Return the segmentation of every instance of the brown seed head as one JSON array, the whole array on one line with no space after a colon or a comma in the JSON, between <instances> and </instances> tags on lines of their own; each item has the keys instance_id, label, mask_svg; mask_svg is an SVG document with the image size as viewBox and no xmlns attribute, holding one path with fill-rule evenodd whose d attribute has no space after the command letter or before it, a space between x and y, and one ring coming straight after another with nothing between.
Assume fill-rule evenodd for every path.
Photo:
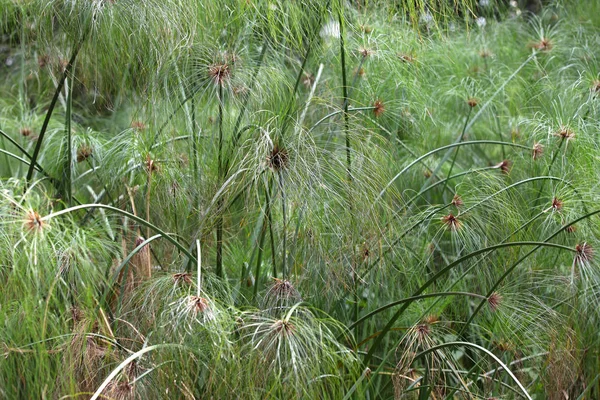
<instances>
[{"instance_id":1,"label":"brown seed head","mask_svg":"<svg viewBox=\"0 0 600 400\"><path fill-rule=\"evenodd\" d=\"M373 50L362 47L360 47L358 51L360 55L364 58L366 58L374 54L374 52Z\"/></svg>"},{"instance_id":2,"label":"brown seed head","mask_svg":"<svg viewBox=\"0 0 600 400\"><path fill-rule=\"evenodd\" d=\"M29 137L33 132L34 131L30 128L28 127L24 127L20 129L20 134L25 137Z\"/></svg>"},{"instance_id":3,"label":"brown seed head","mask_svg":"<svg viewBox=\"0 0 600 400\"><path fill-rule=\"evenodd\" d=\"M563 204L562 200L558 199L556 197L552 199L552 209L555 211L559 211L562 209L563 205Z\"/></svg>"},{"instance_id":4,"label":"brown seed head","mask_svg":"<svg viewBox=\"0 0 600 400\"><path fill-rule=\"evenodd\" d=\"M470 98L467 101L467 105L468 103L469 107L473 108L477 106L479 102L479 100L475 98Z\"/></svg>"},{"instance_id":5,"label":"brown seed head","mask_svg":"<svg viewBox=\"0 0 600 400\"><path fill-rule=\"evenodd\" d=\"M546 38L542 38L540 41L531 43L527 46L533 48L539 51L549 51L553 48L553 44L550 39Z\"/></svg>"},{"instance_id":6,"label":"brown seed head","mask_svg":"<svg viewBox=\"0 0 600 400\"><path fill-rule=\"evenodd\" d=\"M31 210L27 213L24 224L27 230L31 232L42 232L42 231L46 225L46 222L42 220L40 215L35 211Z\"/></svg>"},{"instance_id":7,"label":"brown seed head","mask_svg":"<svg viewBox=\"0 0 600 400\"><path fill-rule=\"evenodd\" d=\"M600 80L595 80L592 82L591 91L594 92L596 94L600 94Z\"/></svg>"},{"instance_id":8,"label":"brown seed head","mask_svg":"<svg viewBox=\"0 0 600 400\"><path fill-rule=\"evenodd\" d=\"M273 148L271 152L267 157L267 165L272 169L276 171L284 170L287 166L289 161L289 155L286 149L282 147L280 147L276 144Z\"/></svg>"},{"instance_id":9,"label":"brown seed head","mask_svg":"<svg viewBox=\"0 0 600 400\"><path fill-rule=\"evenodd\" d=\"M514 350L515 346L510 342L504 339L500 339L502 340L494 341L493 343L494 347L495 347L502 352L509 352Z\"/></svg>"},{"instance_id":10,"label":"brown seed head","mask_svg":"<svg viewBox=\"0 0 600 400\"><path fill-rule=\"evenodd\" d=\"M173 280L176 285L185 284L192 284L192 275L189 273L185 272L183 273L176 273L172 275Z\"/></svg>"},{"instance_id":11,"label":"brown seed head","mask_svg":"<svg viewBox=\"0 0 600 400\"><path fill-rule=\"evenodd\" d=\"M429 324L425 323L421 323L415 326L415 333L416 333L419 340L421 341L430 336L431 332L431 329Z\"/></svg>"},{"instance_id":12,"label":"brown seed head","mask_svg":"<svg viewBox=\"0 0 600 400\"><path fill-rule=\"evenodd\" d=\"M588 244L584 242L585 243L579 244L577 244L575 250L576 250L575 261L576 263L581 264L585 264L590 262L593 257L594 253L594 251L592 247Z\"/></svg>"},{"instance_id":13,"label":"brown seed head","mask_svg":"<svg viewBox=\"0 0 600 400\"><path fill-rule=\"evenodd\" d=\"M511 162L510 160L503 160L502 162L496 165L495 166L495 167L500 169L502 173L507 174L510 172Z\"/></svg>"},{"instance_id":14,"label":"brown seed head","mask_svg":"<svg viewBox=\"0 0 600 400\"><path fill-rule=\"evenodd\" d=\"M209 67L208 75L209 75L217 85L222 86L224 82L230 78L231 72L228 64L224 63L222 64L214 64Z\"/></svg>"},{"instance_id":15,"label":"brown seed head","mask_svg":"<svg viewBox=\"0 0 600 400\"><path fill-rule=\"evenodd\" d=\"M111 382L108 386L106 391L109 398L117 400L133 400L135 397L134 388L132 384L127 381L122 381L120 382Z\"/></svg>"},{"instance_id":16,"label":"brown seed head","mask_svg":"<svg viewBox=\"0 0 600 400\"><path fill-rule=\"evenodd\" d=\"M503 298L504 297L497 292L493 292L487 299L487 301L488 305L493 312L496 312L500 306L502 302Z\"/></svg>"},{"instance_id":17,"label":"brown seed head","mask_svg":"<svg viewBox=\"0 0 600 400\"><path fill-rule=\"evenodd\" d=\"M295 327L293 324L286 320L277 320L271 327L272 330L277 334L284 336L284 337L293 335L295 332Z\"/></svg>"},{"instance_id":18,"label":"brown seed head","mask_svg":"<svg viewBox=\"0 0 600 400\"><path fill-rule=\"evenodd\" d=\"M488 58L492 56L492 54L488 49L484 49L480 51L479 55L483 58Z\"/></svg>"},{"instance_id":19,"label":"brown seed head","mask_svg":"<svg viewBox=\"0 0 600 400\"><path fill-rule=\"evenodd\" d=\"M532 156L533 160L537 160L539 158L543 155L544 148L542 144L538 142L536 142L533 147Z\"/></svg>"},{"instance_id":20,"label":"brown seed head","mask_svg":"<svg viewBox=\"0 0 600 400\"><path fill-rule=\"evenodd\" d=\"M442 220L443 224L445 224L448 229L452 231L457 231L462 225L463 224L459 221L457 216L455 216L451 213L441 218L443 219Z\"/></svg>"},{"instance_id":21,"label":"brown seed head","mask_svg":"<svg viewBox=\"0 0 600 400\"><path fill-rule=\"evenodd\" d=\"M412 55L408 54L398 54L398 56L400 59L402 61L406 63L413 63L416 61L416 57Z\"/></svg>"},{"instance_id":22,"label":"brown seed head","mask_svg":"<svg viewBox=\"0 0 600 400\"><path fill-rule=\"evenodd\" d=\"M355 75L356 75L362 78L363 76L364 78L365 72L364 68L361 67L360 69L355 69L354 71Z\"/></svg>"},{"instance_id":23,"label":"brown seed head","mask_svg":"<svg viewBox=\"0 0 600 400\"><path fill-rule=\"evenodd\" d=\"M553 211L557 211L557 212L561 210L563 206L563 201L555 197L554 197L552 201L551 208Z\"/></svg>"},{"instance_id":24,"label":"brown seed head","mask_svg":"<svg viewBox=\"0 0 600 400\"><path fill-rule=\"evenodd\" d=\"M555 133L555 136L557 136L564 140L569 141L575 138L575 133L569 128L570 127L562 126L559 131Z\"/></svg>"},{"instance_id":25,"label":"brown seed head","mask_svg":"<svg viewBox=\"0 0 600 400\"><path fill-rule=\"evenodd\" d=\"M306 88L311 88L316 78L315 77L313 74L310 74L305 72L304 74L303 81L302 81Z\"/></svg>"},{"instance_id":26,"label":"brown seed head","mask_svg":"<svg viewBox=\"0 0 600 400\"><path fill-rule=\"evenodd\" d=\"M371 254L368 246L366 243L363 243L362 253L362 257L364 261L365 260L369 258Z\"/></svg>"},{"instance_id":27,"label":"brown seed head","mask_svg":"<svg viewBox=\"0 0 600 400\"><path fill-rule=\"evenodd\" d=\"M291 298L295 300L300 300L301 298L299 293L290 281L274 278L274 282L272 286L269 291L269 295L279 299L287 299Z\"/></svg>"},{"instance_id":28,"label":"brown seed head","mask_svg":"<svg viewBox=\"0 0 600 400\"><path fill-rule=\"evenodd\" d=\"M73 307L70 309L72 317L74 323L76 323L84 319L84 312L79 308L75 307Z\"/></svg>"},{"instance_id":29,"label":"brown seed head","mask_svg":"<svg viewBox=\"0 0 600 400\"><path fill-rule=\"evenodd\" d=\"M455 194L452 200L452 205L453 205L457 208L459 208L464 204L461 197L457 194Z\"/></svg>"},{"instance_id":30,"label":"brown seed head","mask_svg":"<svg viewBox=\"0 0 600 400\"><path fill-rule=\"evenodd\" d=\"M158 170L158 166L151 157L149 153L146 158L146 162L145 163L147 172L150 173L156 172Z\"/></svg>"},{"instance_id":31,"label":"brown seed head","mask_svg":"<svg viewBox=\"0 0 600 400\"><path fill-rule=\"evenodd\" d=\"M86 160L91 156L92 156L93 152L91 147L86 145L83 145L78 148L77 153L77 161L78 163L82 162Z\"/></svg>"},{"instance_id":32,"label":"brown seed head","mask_svg":"<svg viewBox=\"0 0 600 400\"><path fill-rule=\"evenodd\" d=\"M69 64L69 61L66 59L59 59L58 63L58 67L61 73L64 73L66 69Z\"/></svg>"},{"instance_id":33,"label":"brown seed head","mask_svg":"<svg viewBox=\"0 0 600 400\"><path fill-rule=\"evenodd\" d=\"M385 107L384 103L380 100L376 100L373 105L373 112L376 118L382 115L385 111Z\"/></svg>"},{"instance_id":34,"label":"brown seed head","mask_svg":"<svg viewBox=\"0 0 600 400\"><path fill-rule=\"evenodd\" d=\"M191 307L195 314L200 313L202 313L210 309L209 301L205 298L197 296L190 296L189 298L189 302L191 306Z\"/></svg>"},{"instance_id":35,"label":"brown seed head","mask_svg":"<svg viewBox=\"0 0 600 400\"><path fill-rule=\"evenodd\" d=\"M146 125L141 121L132 121L131 126L134 129L138 131L141 131L146 129Z\"/></svg>"},{"instance_id":36,"label":"brown seed head","mask_svg":"<svg viewBox=\"0 0 600 400\"><path fill-rule=\"evenodd\" d=\"M37 58L39 68L43 68L47 66L50 60L50 58L47 54L43 54L38 56L38 60Z\"/></svg>"},{"instance_id":37,"label":"brown seed head","mask_svg":"<svg viewBox=\"0 0 600 400\"><path fill-rule=\"evenodd\" d=\"M577 231L577 227L575 225L571 225L569 226L564 230L568 233L575 233Z\"/></svg>"},{"instance_id":38,"label":"brown seed head","mask_svg":"<svg viewBox=\"0 0 600 400\"><path fill-rule=\"evenodd\" d=\"M360 25L360 28L364 33L369 34L372 32L372 27L368 25Z\"/></svg>"}]
</instances>

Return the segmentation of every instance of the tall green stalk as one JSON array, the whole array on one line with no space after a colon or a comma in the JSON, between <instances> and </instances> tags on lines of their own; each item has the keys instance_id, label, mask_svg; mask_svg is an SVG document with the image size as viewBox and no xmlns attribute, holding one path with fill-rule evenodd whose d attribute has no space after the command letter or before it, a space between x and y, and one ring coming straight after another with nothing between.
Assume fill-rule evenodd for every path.
<instances>
[{"instance_id":1,"label":"tall green stalk","mask_svg":"<svg viewBox=\"0 0 600 400\"><path fill-rule=\"evenodd\" d=\"M223 203L222 199L220 198L217 204L217 212L219 213L216 228L216 273L217 277L222 278L223 276L223 261L222 257L223 245L223 224L224 220L222 207ZM218 136L218 181L222 183L223 175L222 155L223 139L223 114L224 110L223 97L223 90L222 83L219 81L218 90Z\"/></svg>"},{"instance_id":2,"label":"tall green stalk","mask_svg":"<svg viewBox=\"0 0 600 400\"><path fill-rule=\"evenodd\" d=\"M281 170L278 170L277 172L280 191L281 193L282 216L283 222L282 249L283 252L282 257L282 278L286 280L287 274L287 251L286 247L287 239L287 228L286 205L286 201L284 188L283 181L283 175Z\"/></svg>"},{"instance_id":3,"label":"tall green stalk","mask_svg":"<svg viewBox=\"0 0 600 400\"><path fill-rule=\"evenodd\" d=\"M442 190L442 194L445 192L451 177L452 173L456 160L457 159L460 147L457 147L454 151L454 156L450 165L450 167ZM469 110L467 114L466 120L458 140L460 143L464 137L471 113L473 109L473 107L469 107ZM504 149L504 147L501 148Z\"/></svg>"},{"instance_id":4,"label":"tall green stalk","mask_svg":"<svg viewBox=\"0 0 600 400\"><path fill-rule=\"evenodd\" d=\"M341 66L343 113L344 123L343 129L345 140L347 180L347 188L348 206L351 222L350 245L352 249L350 263L352 271L353 282L354 312L354 321L358 321L359 309L359 303L358 286L359 282L358 269L358 265L356 265L356 257L354 249L355 221L352 196L353 184L352 164L351 153L352 149L349 128L349 115L348 110L349 104L347 80L345 41L345 34L343 13L344 1L340 0L338 7L338 18L340 29L340 36L339 40L340 50L340 62ZM357 329L355 334L358 334Z\"/></svg>"},{"instance_id":5,"label":"tall green stalk","mask_svg":"<svg viewBox=\"0 0 600 400\"><path fill-rule=\"evenodd\" d=\"M66 99L65 127L67 142L66 151L67 155L63 171L64 198L68 206L72 205L72 169L73 159L72 136L71 122L72 104L72 98L74 79L65 78Z\"/></svg>"},{"instance_id":6,"label":"tall green stalk","mask_svg":"<svg viewBox=\"0 0 600 400\"><path fill-rule=\"evenodd\" d=\"M85 36L76 44L71 57L62 74L59 80L55 91L44 120L31 158L31 162L26 176L27 183L31 182L37 161L50 120L59 97L65 82L65 81L70 74L80 50L85 40Z\"/></svg>"},{"instance_id":7,"label":"tall green stalk","mask_svg":"<svg viewBox=\"0 0 600 400\"><path fill-rule=\"evenodd\" d=\"M469 122L466 125L463 131L457 138L454 143L459 143L462 141L465 131L469 130L473 125L490 105L494 99L517 75L531 60L535 59L537 52L534 51L518 68L513 71L513 72L482 106ZM451 151L449 150L438 164L430 178L427 179L422 188L426 187L434 175L435 177L443 165L451 155Z\"/></svg>"}]
</instances>

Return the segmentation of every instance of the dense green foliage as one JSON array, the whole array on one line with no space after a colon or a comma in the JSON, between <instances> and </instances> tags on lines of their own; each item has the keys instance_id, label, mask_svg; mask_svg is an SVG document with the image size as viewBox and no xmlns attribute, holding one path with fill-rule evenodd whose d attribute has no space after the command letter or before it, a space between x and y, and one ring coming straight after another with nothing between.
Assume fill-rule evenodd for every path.
<instances>
[{"instance_id":1,"label":"dense green foliage","mask_svg":"<svg viewBox=\"0 0 600 400\"><path fill-rule=\"evenodd\" d=\"M475 399L484 398L586 399L600 397L600 267L593 251L600 248L600 59L600 0L552 2L536 15L525 12L525 2L413 0L391 2L302 0L149 1L105 0L0 0L0 399L139 398Z\"/></svg>"}]
</instances>

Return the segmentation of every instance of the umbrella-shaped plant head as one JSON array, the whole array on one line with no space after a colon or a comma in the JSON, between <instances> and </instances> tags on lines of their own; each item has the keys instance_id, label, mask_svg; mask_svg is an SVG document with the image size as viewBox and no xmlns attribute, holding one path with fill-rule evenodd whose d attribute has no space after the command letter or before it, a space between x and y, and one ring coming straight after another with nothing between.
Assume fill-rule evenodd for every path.
<instances>
[{"instance_id":1,"label":"umbrella-shaped plant head","mask_svg":"<svg viewBox=\"0 0 600 400\"><path fill-rule=\"evenodd\" d=\"M598 2L544 1L544 12L530 14L523 1L481 0L371 2L330 0L149 0L0 0L0 219L0 398L239 398L243 399L530 398L598 398L597 336L600 277L597 266L599 199L599 122Z\"/></svg>"}]
</instances>

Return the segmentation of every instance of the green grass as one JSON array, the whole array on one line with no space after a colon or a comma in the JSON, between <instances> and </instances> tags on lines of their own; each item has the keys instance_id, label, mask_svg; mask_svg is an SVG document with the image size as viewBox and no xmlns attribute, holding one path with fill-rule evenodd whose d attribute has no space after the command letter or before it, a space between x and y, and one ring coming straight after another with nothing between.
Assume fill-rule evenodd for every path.
<instances>
[{"instance_id":1,"label":"green grass","mask_svg":"<svg viewBox=\"0 0 600 400\"><path fill-rule=\"evenodd\" d=\"M597 332L600 314L599 222L600 132L599 1L553 1L534 16L503 1L439 1L430 9L424 1L372 2L255 0L122 2L0 1L0 77L0 143L0 399L37 398L159 399L164 398L452 399L473 398L590 399L599 397L600 343Z\"/></svg>"}]
</instances>

